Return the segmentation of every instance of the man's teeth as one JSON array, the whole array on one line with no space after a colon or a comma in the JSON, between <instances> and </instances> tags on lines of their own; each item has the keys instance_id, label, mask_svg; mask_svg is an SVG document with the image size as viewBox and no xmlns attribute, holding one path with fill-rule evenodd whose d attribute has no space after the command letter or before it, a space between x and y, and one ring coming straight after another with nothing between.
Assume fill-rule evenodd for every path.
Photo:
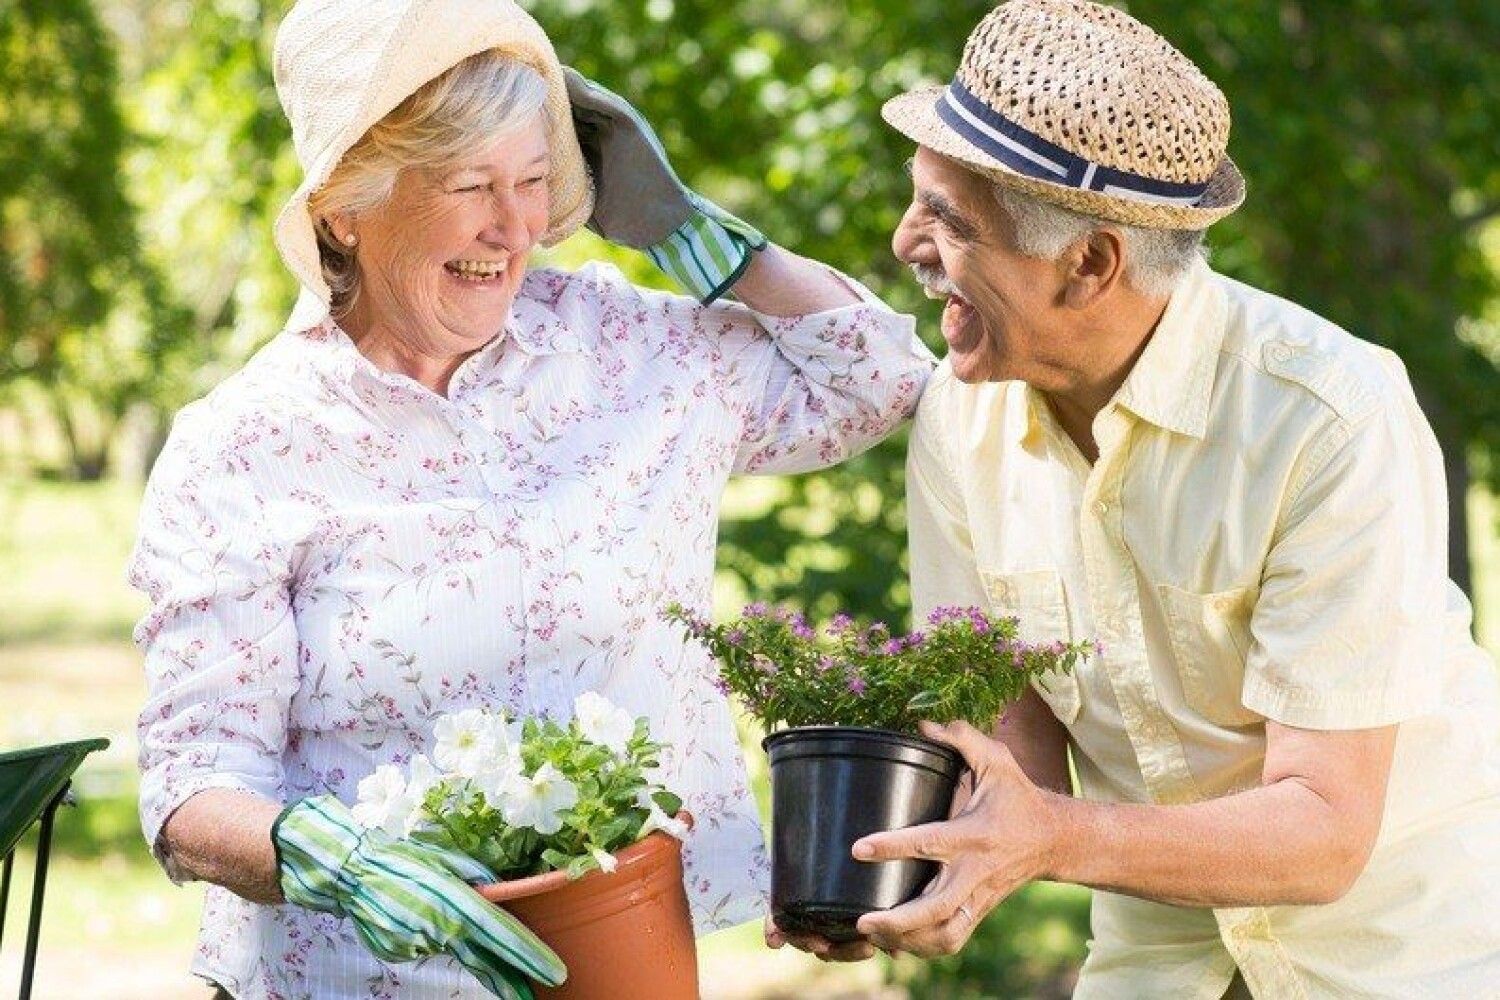
<instances>
[{"instance_id":1,"label":"man's teeth","mask_svg":"<svg viewBox=\"0 0 1500 1000\"><path fill-rule=\"evenodd\" d=\"M447 264L448 269L465 278L486 279L497 277L506 271L507 265L502 263L483 261L458 261Z\"/></svg>"}]
</instances>

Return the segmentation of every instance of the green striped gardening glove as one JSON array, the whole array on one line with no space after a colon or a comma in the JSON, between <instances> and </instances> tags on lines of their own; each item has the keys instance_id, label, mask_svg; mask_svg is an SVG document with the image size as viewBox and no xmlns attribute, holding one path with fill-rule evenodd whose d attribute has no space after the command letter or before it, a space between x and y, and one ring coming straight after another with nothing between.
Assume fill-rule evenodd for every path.
<instances>
[{"instance_id":1,"label":"green striped gardening glove","mask_svg":"<svg viewBox=\"0 0 1500 1000\"><path fill-rule=\"evenodd\" d=\"M491 993L508 1000L532 1000L533 994L526 977L557 987L567 974L556 954L510 914L486 901L467 883L495 881L493 874L481 863L438 846L397 839L381 830L362 827L343 803L330 794L296 801L282 812L271 829L278 860L280 886L288 902L350 918L366 948L382 960L399 963L444 952L458 959Z\"/></svg>"},{"instance_id":2,"label":"green striped gardening glove","mask_svg":"<svg viewBox=\"0 0 1500 1000\"><path fill-rule=\"evenodd\" d=\"M727 292L748 267L752 254L768 244L761 232L686 187L676 175L654 130L628 101L569 68L564 68L577 136L595 181L595 208L588 227L611 242L643 250L657 266L702 302L710 303Z\"/></svg>"}]
</instances>

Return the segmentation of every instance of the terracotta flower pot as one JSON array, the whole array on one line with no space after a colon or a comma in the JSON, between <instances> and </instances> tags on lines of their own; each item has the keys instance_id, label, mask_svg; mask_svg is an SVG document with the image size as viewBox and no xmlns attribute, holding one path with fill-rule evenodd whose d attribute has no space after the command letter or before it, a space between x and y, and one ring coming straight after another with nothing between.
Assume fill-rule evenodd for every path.
<instances>
[{"instance_id":1,"label":"terracotta flower pot","mask_svg":"<svg viewBox=\"0 0 1500 1000\"><path fill-rule=\"evenodd\" d=\"M596 870L574 881L561 871L477 887L485 898L508 909L553 949L567 966L567 981L556 989L534 986L538 1000L699 1000L696 947L683 880L680 841L658 830L615 854L619 866L612 874Z\"/></svg>"}]
</instances>

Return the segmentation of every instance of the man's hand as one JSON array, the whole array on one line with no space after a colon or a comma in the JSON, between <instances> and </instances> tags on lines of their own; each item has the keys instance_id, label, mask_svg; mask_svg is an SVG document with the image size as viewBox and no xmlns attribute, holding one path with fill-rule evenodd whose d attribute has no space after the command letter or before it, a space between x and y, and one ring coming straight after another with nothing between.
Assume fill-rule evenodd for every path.
<instances>
[{"instance_id":1,"label":"man's hand","mask_svg":"<svg viewBox=\"0 0 1500 1000\"><path fill-rule=\"evenodd\" d=\"M969 939L977 922L1017 888L1048 873L1057 830L1053 802L1058 796L1037 787L1023 772L1007 748L963 721L944 727L922 723L923 736L959 750L974 773L973 792L951 820L868 836L855 843L852 854L861 861L880 861L915 858L940 861L944 867L921 897L890 910L865 914L856 926L874 945L889 952L904 951L926 957L957 953Z\"/></svg>"},{"instance_id":2,"label":"man's hand","mask_svg":"<svg viewBox=\"0 0 1500 1000\"><path fill-rule=\"evenodd\" d=\"M824 962L857 962L873 957L876 948L864 940L836 944L818 935L802 934L782 930L769 914L764 921L764 936L767 947L777 949L789 944L796 949L812 954Z\"/></svg>"},{"instance_id":3,"label":"man's hand","mask_svg":"<svg viewBox=\"0 0 1500 1000\"><path fill-rule=\"evenodd\" d=\"M533 1000L526 976L556 987L567 973L557 955L509 913L485 901L468 883L494 880L493 874L476 861L439 847L395 839L379 829L364 829L336 797L326 795L298 801L283 811L272 828L283 892L288 902L350 918L362 942L377 958L402 963L427 955L446 953L459 960L491 993L508 1000Z\"/></svg>"}]
</instances>

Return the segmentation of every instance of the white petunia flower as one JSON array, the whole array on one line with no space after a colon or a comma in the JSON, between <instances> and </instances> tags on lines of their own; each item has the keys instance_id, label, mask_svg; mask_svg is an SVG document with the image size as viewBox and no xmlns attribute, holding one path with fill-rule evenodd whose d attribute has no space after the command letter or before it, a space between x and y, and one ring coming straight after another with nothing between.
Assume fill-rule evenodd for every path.
<instances>
[{"instance_id":1,"label":"white petunia flower","mask_svg":"<svg viewBox=\"0 0 1500 1000\"><path fill-rule=\"evenodd\" d=\"M690 829L687 823L680 819L669 816L658 806L653 801L649 806L649 814L643 823L637 839L642 838L655 830L660 830L679 840L685 839Z\"/></svg>"},{"instance_id":2,"label":"white petunia flower","mask_svg":"<svg viewBox=\"0 0 1500 1000\"><path fill-rule=\"evenodd\" d=\"M601 870L607 873L612 873L618 868L618 861L615 856L598 848L592 848L591 853Z\"/></svg>"},{"instance_id":3,"label":"white petunia flower","mask_svg":"<svg viewBox=\"0 0 1500 1000\"><path fill-rule=\"evenodd\" d=\"M531 827L544 836L556 833L562 826L561 813L575 805L580 797L576 786L551 764L547 763L540 767L535 775L528 779L523 777L514 784L505 800L502 810L506 822L513 826Z\"/></svg>"},{"instance_id":4,"label":"white petunia flower","mask_svg":"<svg viewBox=\"0 0 1500 1000\"><path fill-rule=\"evenodd\" d=\"M585 692L575 699L574 711L583 735L591 741L607 747L617 754L624 754L629 738L634 734L635 722L631 715L595 692Z\"/></svg>"},{"instance_id":5,"label":"white petunia flower","mask_svg":"<svg viewBox=\"0 0 1500 1000\"><path fill-rule=\"evenodd\" d=\"M519 754L506 754L493 761L476 775L472 780L474 784L483 794L486 802L491 808L504 812L505 804L518 794L525 794L520 785L529 781L524 775L522 762Z\"/></svg>"},{"instance_id":6,"label":"white petunia flower","mask_svg":"<svg viewBox=\"0 0 1500 1000\"><path fill-rule=\"evenodd\" d=\"M379 767L359 782L357 791L358 800L351 812L356 821L366 828L378 828L393 836L404 836L406 822L412 810L412 800L408 793L407 782L399 767L387 764Z\"/></svg>"},{"instance_id":7,"label":"white petunia flower","mask_svg":"<svg viewBox=\"0 0 1500 1000\"><path fill-rule=\"evenodd\" d=\"M444 778L424 754L417 754L410 762L408 779L404 796L411 806L403 825L404 835L409 836L420 826L424 825L428 820L424 804L428 792Z\"/></svg>"},{"instance_id":8,"label":"white petunia flower","mask_svg":"<svg viewBox=\"0 0 1500 1000\"><path fill-rule=\"evenodd\" d=\"M469 709L462 712L440 716L435 728L436 745L433 754L438 767L466 778L473 778L500 754L508 750L503 718L498 718L482 709Z\"/></svg>"}]
</instances>

